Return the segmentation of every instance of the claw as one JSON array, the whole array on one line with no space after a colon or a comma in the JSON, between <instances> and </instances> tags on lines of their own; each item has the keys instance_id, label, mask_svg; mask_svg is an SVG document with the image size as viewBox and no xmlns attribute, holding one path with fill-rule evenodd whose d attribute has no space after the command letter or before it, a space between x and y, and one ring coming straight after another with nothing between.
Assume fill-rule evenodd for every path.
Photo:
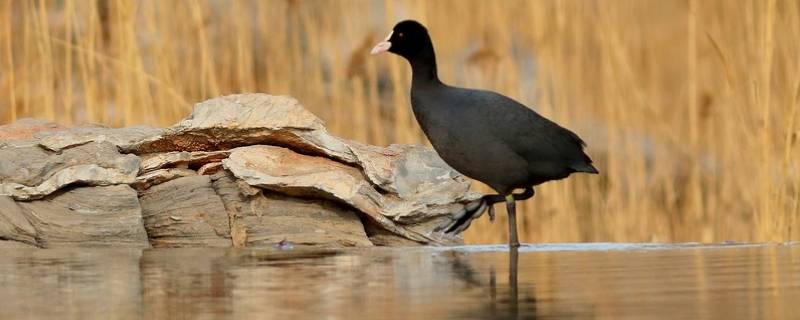
<instances>
[{"instance_id":1,"label":"claw","mask_svg":"<svg viewBox=\"0 0 800 320\"><path fill-rule=\"evenodd\" d=\"M462 232L467 229L470 225L472 221L478 218L483 215L486 210L488 205L487 202L482 199L470 203L466 207L466 212L453 221L448 225L444 229L446 233L458 234Z\"/></svg>"},{"instance_id":2,"label":"claw","mask_svg":"<svg viewBox=\"0 0 800 320\"><path fill-rule=\"evenodd\" d=\"M462 211L454 215L453 219L446 225L437 227L434 231L452 234L459 234L468 228L473 220L477 219L482 216L485 211L488 211L488 215L491 222L494 222L496 217L493 205L496 203L507 202L507 198L498 194L493 195L485 195L479 199L473 201L466 205ZM534 189L528 186L523 193L511 194L514 200L524 200L534 196Z\"/></svg>"}]
</instances>

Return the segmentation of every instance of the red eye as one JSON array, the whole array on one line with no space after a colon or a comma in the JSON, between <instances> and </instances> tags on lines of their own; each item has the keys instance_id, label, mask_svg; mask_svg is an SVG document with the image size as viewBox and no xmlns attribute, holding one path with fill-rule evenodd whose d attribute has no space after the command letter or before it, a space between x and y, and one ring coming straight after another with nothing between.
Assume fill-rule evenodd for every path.
<instances>
[{"instance_id":1,"label":"red eye","mask_svg":"<svg viewBox=\"0 0 800 320\"><path fill-rule=\"evenodd\" d=\"M403 38L404 37L404 33L400 32L398 35L399 38Z\"/></svg>"}]
</instances>

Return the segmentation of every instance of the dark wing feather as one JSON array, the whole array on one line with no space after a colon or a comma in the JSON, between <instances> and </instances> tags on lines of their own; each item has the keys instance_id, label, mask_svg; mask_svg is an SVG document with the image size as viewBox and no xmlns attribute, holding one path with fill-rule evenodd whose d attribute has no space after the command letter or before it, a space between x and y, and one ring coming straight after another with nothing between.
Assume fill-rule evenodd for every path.
<instances>
[{"instance_id":1,"label":"dark wing feather","mask_svg":"<svg viewBox=\"0 0 800 320\"><path fill-rule=\"evenodd\" d=\"M561 163L568 166L582 167L591 164L591 159L583 152L583 148L586 144L580 137L571 131L542 116L518 102L497 93L488 91L470 90L474 100L478 100L493 108L486 108L496 115L484 117L490 122L492 134L530 162L544 162Z\"/></svg>"}]
</instances>

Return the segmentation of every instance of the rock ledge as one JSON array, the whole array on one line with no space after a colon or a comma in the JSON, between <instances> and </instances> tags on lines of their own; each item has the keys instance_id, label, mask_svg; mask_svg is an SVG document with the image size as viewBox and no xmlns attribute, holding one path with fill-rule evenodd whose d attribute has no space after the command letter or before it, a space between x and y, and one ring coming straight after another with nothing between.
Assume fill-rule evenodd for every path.
<instances>
[{"instance_id":1,"label":"rock ledge","mask_svg":"<svg viewBox=\"0 0 800 320\"><path fill-rule=\"evenodd\" d=\"M415 145L370 146L338 138L328 133L322 121L290 97L261 94L239 94L216 98L197 104L192 114L172 127L164 129L141 126L117 129L94 125L66 128L39 120L26 119L0 127L0 247L124 246L135 247L226 246L270 246L285 239L297 245L334 246L407 245L420 244L446 245L462 243L461 235L438 232L476 206L480 195L469 190L469 180L450 168L430 149Z\"/></svg>"}]
</instances>

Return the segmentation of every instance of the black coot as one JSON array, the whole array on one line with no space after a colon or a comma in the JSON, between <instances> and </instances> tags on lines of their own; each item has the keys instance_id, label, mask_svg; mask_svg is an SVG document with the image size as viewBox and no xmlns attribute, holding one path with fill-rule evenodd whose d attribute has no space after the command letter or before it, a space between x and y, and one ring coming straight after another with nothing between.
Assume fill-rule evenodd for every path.
<instances>
[{"instance_id":1,"label":"black coot","mask_svg":"<svg viewBox=\"0 0 800 320\"><path fill-rule=\"evenodd\" d=\"M599 173L583 150L585 144L576 134L541 116L525 106L509 98L494 92L453 87L442 83L438 77L433 45L426 28L416 21L406 20L397 24L390 35L372 49L372 54L388 51L401 56L408 60L412 68L411 102L415 117L434 148L444 161L460 173L484 183L497 191L499 195L488 195L483 198L484 204L489 206L492 218L491 204L506 201L509 217L509 245L513 247L519 246L516 229L515 200L524 200L533 196L533 186L552 180L563 179L575 172ZM448 230L461 232L474 217L464 216ZM511 193L518 188L524 188L524 192L516 194Z\"/></svg>"}]
</instances>

